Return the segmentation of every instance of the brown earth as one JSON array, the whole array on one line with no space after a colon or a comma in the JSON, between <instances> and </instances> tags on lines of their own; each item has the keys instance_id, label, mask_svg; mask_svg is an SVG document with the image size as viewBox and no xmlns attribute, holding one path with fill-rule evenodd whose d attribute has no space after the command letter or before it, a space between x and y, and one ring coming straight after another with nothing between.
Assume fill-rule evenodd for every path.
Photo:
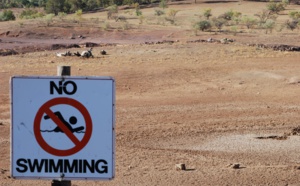
<instances>
[{"instance_id":1,"label":"brown earth","mask_svg":"<svg viewBox=\"0 0 300 186\"><path fill-rule=\"evenodd\" d=\"M199 32L197 36L191 31L189 17L199 13L202 8L212 7L213 14L219 14L232 8L247 14L252 15L265 7L264 2L199 3L195 5L190 2L172 5L168 8L180 9L177 25L158 25L151 19L141 25L137 24L138 19L128 19L133 28L123 30L119 28L122 23L111 21L112 28L106 30L88 25L75 27L71 24L58 27L56 22L47 27L38 22L8 23L0 23L0 47L1 51L15 50L18 55L0 56L0 185L50 185L51 180L17 180L10 177L10 89L9 80L11 76L18 75L51 76L56 75L56 67L62 65L72 66L72 76L113 76L116 80L116 177L111 181L72 181L72 185L228 185L299 185L300 179L300 148L299 125L300 97L299 52L278 51L247 45L252 44L282 44L298 46L299 36L298 30L293 32L287 30L266 34L261 30L245 31L236 35L229 33ZM52 45L59 44L65 45L76 44L82 46L89 41L98 44L93 50L94 58L84 59L73 56L67 57L57 57L54 53L68 50L74 52L84 50L80 48L50 50ZM219 40L225 37L235 41L227 44L189 41L212 38ZM96 15L104 20L105 12L84 15L86 19ZM175 164L183 163L187 166L185 171L175 170ZM153 8L143 9L145 17L154 12ZM296 10L300 8L295 5L289 5L287 10ZM288 15L282 14L278 19L284 20ZM107 55L100 55L102 49L107 50ZM235 163L241 164L236 168L232 168ZM77 38L84 35L85 39Z\"/></svg>"}]
</instances>

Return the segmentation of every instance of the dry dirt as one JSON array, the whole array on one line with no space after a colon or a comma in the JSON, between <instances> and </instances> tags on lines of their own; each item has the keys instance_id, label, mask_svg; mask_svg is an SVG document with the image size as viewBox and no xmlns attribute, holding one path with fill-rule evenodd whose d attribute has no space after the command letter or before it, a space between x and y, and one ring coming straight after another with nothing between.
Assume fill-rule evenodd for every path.
<instances>
[{"instance_id":1,"label":"dry dirt","mask_svg":"<svg viewBox=\"0 0 300 186\"><path fill-rule=\"evenodd\" d=\"M186 27L175 26L145 25L140 28L124 30L99 31L89 28L30 27L25 25L21 32L13 24L1 23L0 33L11 33L1 35L0 49L15 49L19 54L0 57L0 186L16 185L50 185L51 180L17 180L10 177L10 91L9 78L14 75L28 75L41 76L56 75L56 67L62 65L71 65L73 76L113 76L116 80L116 177L111 181L72 181L72 185L229 185L300 185L300 138L297 134L300 117L300 73L300 52L285 52L246 45L250 43L298 45L299 39L299 31L287 31L265 34L262 30L254 33L228 34L200 33L196 36ZM266 5L254 2L206 3L187 4L172 5L173 8L181 9L182 22L187 19L183 15L192 14L204 7L212 7L220 12L224 12L231 8L251 14ZM53 44L83 44L87 42L97 43L101 45L94 48L94 58L86 59L75 57L56 57L55 53L66 50L44 50ZM226 37L236 41L228 44L197 42L187 42L210 38L218 39ZM68 39L71 33L86 35L86 39ZM175 170L175 164L183 163L187 166L185 171ZM164 40L177 41L173 43L151 44L141 44L147 42L155 42ZM82 48L70 48L72 52L83 50ZM237 163L241 165L235 170L231 165ZM102 49L107 51L107 55L99 54ZM289 5L289 9L296 9L297 5ZM22 33L16 37L12 33ZM146 13L151 11L145 8Z\"/></svg>"}]
</instances>

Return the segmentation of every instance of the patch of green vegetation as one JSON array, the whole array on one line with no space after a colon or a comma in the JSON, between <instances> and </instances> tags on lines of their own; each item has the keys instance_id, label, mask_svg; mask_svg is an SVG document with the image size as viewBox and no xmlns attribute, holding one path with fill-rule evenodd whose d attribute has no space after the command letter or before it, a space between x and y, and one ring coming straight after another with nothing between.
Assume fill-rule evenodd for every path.
<instances>
[{"instance_id":1,"label":"patch of green vegetation","mask_svg":"<svg viewBox=\"0 0 300 186\"><path fill-rule=\"evenodd\" d=\"M13 12L14 11L8 10L4 10L4 11L0 13L0 21L6 21L15 20L16 18Z\"/></svg>"},{"instance_id":2,"label":"patch of green vegetation","mask_svg":"<svg viewBox=\"0 0 300 186\"><path fill-rule=\"evenodd\" d=\"M33 9L26 9L24 10L23 10L19 16L20 19L34 19L39 18L44 16L44 13L37 11L39 10Z\"/></svg>"}]
</instances>

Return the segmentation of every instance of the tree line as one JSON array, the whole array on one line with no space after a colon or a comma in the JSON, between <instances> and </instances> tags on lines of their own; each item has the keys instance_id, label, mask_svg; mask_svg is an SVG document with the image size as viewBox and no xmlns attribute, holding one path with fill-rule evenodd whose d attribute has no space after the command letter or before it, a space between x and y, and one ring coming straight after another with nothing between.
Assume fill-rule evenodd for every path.
<instances>
[{"instance_id":1,"label":"tree line","mask_svg":"<svg viewBox=\"0 0 300 186\"><path fill-rule=\"evenodd\" d=\"M135 3L142 4L148 4L152 3L153 0L0 0L0 9L13 8L22 8L41 7L45 9L46 13L52 13L56 15L60 12L69 13L73 13L77 11L78 10L87 11L91 11L110 6L111 5L130 5Z\"/></svg>"}]
</instances>

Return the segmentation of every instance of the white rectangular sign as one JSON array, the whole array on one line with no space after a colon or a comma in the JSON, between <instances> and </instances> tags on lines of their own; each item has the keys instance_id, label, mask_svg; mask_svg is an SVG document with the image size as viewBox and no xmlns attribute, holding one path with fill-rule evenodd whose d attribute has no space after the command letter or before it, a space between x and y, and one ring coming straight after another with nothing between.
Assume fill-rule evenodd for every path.
<instances>
[{"instance_id":1,"label":"white rectangular sign","mask_svg":"<svg viewBox=\"0 0 300 186\"><path fill-rule=\"evenodd\" d=\"M12 177L26 179L63 179L67 180L84 179L113 179L115 172L115 82L112 77L55 77L31 77L17 76L11 78L11 100L12 104L11 109L11 171Z\"/></svg>"}]
</instances>

